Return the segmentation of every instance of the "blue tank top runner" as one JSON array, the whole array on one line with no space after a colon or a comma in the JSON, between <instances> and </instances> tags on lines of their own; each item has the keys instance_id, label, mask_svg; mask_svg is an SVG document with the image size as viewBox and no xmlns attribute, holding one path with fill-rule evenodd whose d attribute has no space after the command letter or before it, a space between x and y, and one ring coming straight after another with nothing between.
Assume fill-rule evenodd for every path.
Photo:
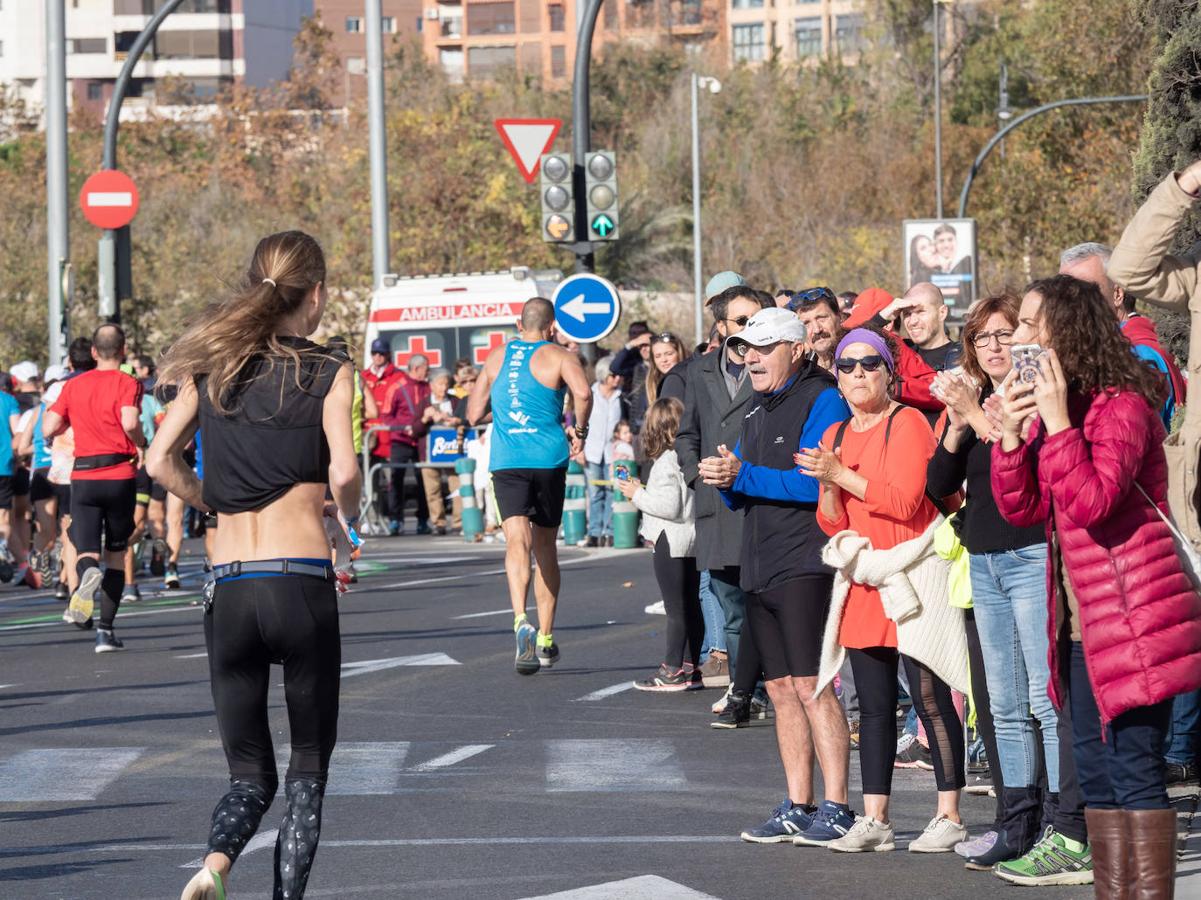
<instances>
[{"instance_id":1,"label":"blue tank top runner","mask_svg":"<svg viewBox=\"0 0 1201 900\"><path fill-rule=\"evenodd\" d=\"M509 469L549 469L567 467L569 448L563 429L563 412L566 387L553 390L540 383L530 371L530 362L535 352L547 342L530 342L515 340L506 345L503 362L491 390L493 425L490 440L490 470L495 471Z\"/></svg>"}]
</instances>

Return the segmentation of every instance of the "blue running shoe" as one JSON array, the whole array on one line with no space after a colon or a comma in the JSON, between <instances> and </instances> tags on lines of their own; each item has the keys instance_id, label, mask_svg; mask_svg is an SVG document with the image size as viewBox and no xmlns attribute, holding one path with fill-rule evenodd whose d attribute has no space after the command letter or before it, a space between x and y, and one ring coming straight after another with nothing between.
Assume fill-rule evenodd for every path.
<instances>
[{"instance_id":1,"label":"blue running shoe","mask_svg":"<svg viewBox=\"0 0 1201 900\"><path fill-rule=\"evenodd\" d=\"M833 841L843 837L855 824L855 816L846 805L828 801L822 801L813 817L809 827L793 837L793 844L799 846L813 846L824 847Z\"/></svg>"},{"instance_id":2,"label":"blue running shoe","mask_svg":"<svg viewBox=\"0 0 1201 900\"><path fill-rule=\"evenodd\" d=\"M518 674L527 675L534 674L540 670L541 664L537 656L536 647L537 629L528 622L522 621L515 631L516 646L515 668Z\"/></svg>"},{"instance_id":3,"label":"blue running shoe","mask_svg":"<svg viewBox=\"0 0 1201 900\"><path fill-rule=\"evenodd\" d=\"M793 806L790 799L786 799L777 806L768 820L759 826L742 832L741 837L744 841L758 843L776 843L790 841L795 836L803 832L811 826L813 813L801 805Z\"/></svg>"}]
</instances>

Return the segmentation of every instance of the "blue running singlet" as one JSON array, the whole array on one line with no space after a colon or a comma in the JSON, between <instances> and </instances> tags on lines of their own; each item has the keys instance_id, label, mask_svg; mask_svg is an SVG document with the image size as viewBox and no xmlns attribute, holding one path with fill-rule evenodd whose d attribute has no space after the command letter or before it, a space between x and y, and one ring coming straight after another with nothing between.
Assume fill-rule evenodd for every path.
<instances>
[{"instance_id":1,"label":"blue running singlet","mask_svg":"<svg viewBox=\"0 0 1201 900\"><path fill-rule=\"evenodd\" d=\"M504 357L496 379L491 388L491 401L494 425L491 433L490 470L519 469L553 469L567 466L569 455L568 442L563 430L563 410L567 387L553 390L540 383L530 371L530 361L536 351L549 342L530 342L515 340L506 345Z\"/></svg>"}]
</instances>

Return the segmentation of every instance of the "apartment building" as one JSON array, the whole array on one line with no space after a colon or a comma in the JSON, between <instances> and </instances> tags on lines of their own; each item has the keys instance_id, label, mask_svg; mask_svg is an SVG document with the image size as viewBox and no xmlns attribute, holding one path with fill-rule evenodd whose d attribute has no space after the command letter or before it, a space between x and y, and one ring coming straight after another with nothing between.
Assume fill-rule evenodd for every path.
<instances>
[{"instance_id":1,"label":"apartment building","mask_svg":"<svg viewBox=\"0 0 1201 900\"><path fill-rule=\"evenodd\" d=\"M505 69L516 69L520 74L535 76L552 83L570 80L575 58L577 25L584 12L583 0L424 0L423 40L427 56L455 79L490 77ZM725 53L727 0L608 0L602 6L594 37L594 51L603 43L617 41L675 44L696 53Z\"/></svg>"},{"instance_id":2,"label":"apartment building","mask_svg":"<svg viewBox=\"0 0 1201 900\"><path fill-rule=\"evenodd\" d=\"M348 98L360 98L366 95L365 73L366 47L365 3L361 0L316 0L316 13L333 36L333 48L340 58L342 66L342 83L335 91L334 103L344 106ZM396 43L419 46L424 23L423 0L381 0L381 25L386 55Z\"/></svg>"},{"instance_id":3,"label":"apartment building","mask_svg":"<svg viewBox=\"0 0 1201 900\"><path fill-rule=\"evenodd\" d=\"M863 16L858 4L849 0L729 0L730 58L731 63L756 63L777 56L783 62L801 62L837 53L856 53L862 40Z\"/></svg>"},{"instance_id":4,"label":"apartment building","mask_svg":"<svg viewBox=\"0 0 1201 900\"><path fill-rule=\"evenodd\" d=\"M134 70L122 115L134 116L159 102L157 84L168 76L185 89L184 95L201 101L216 94L224 84L236 82L262 87L287 76L292 60L293 42L303 16L313 14L313 0L186 0L166 19ZM66 0L67 72L71 107L103 114L130 47L163 0ZM0 0L0 86L38 111L44 103L46 63L45 0Z\"/></svg>"}]
</instances>

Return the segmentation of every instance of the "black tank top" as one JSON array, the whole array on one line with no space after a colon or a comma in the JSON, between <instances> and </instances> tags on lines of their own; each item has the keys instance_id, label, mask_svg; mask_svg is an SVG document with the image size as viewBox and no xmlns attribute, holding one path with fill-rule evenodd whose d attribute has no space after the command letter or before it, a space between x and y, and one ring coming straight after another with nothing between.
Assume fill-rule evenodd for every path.
<instances>
[{"instance_id":1,"label":"black tank top","mask_svg":"<svg viewBox=\"0 0 1201 900\"><path fill-rule=\"evenodd\" d=\"M328 484L329 448L322 426L323 402L345 357L302 338L279 337L279 341L300 354L299 380L294 360L260 355L250 358L222 399L231 414L223 415L214 408L207 394L207 375L197 379L201 444L204 461L203 500L213 511L228 514L256 510L279 498L296 483Z\"/></svg>"}]
</instances>

